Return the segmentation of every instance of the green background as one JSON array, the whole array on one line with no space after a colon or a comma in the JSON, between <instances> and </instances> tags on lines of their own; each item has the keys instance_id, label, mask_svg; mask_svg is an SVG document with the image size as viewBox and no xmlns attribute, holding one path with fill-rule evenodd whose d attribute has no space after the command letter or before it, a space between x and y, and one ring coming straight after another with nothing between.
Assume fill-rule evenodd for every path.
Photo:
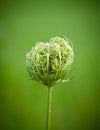
<instances>
[{"instance_id":1,"label":"green background","mask_svg":"<svg viewBox=\"0 0 100 130\"><path fill-rule=\"evenodd\" d=\"M47 42L52 36L69 37L73 43L75 55L74 63L70 72L69 77L75 74L75 78L73 79L71 83L64 83L56 85L53 90L52 99L51 129L52 130L100 130L100 106L99 108L100 100L100 57L99 53L100 41L100 12L99 1L96 0L92 1L64 0L38 1L19 1L15 0L11 1L1 1L0 2L0 130L45 130L47 99L47 88L39 83L31 80L26 70L26 66L25 59L26 54L36 42L41 41Z\"/></svg>"}]
</instances>

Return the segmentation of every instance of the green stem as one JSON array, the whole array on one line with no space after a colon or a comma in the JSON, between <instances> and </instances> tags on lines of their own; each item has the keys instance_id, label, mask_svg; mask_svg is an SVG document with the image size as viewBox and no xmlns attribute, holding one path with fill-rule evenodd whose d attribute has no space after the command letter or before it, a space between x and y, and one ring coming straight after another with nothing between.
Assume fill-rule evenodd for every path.
<instances>
[{"instance_id":1,"label":"green stem","mask_svg":"<svg viewBox=\"0 0 100 130\"><path fill-rule=\"evenodd\" d=\"M46 126L46 130L50 130L50 126L51 114L51 103L52 91L52 87L48 87L48 94L47 107L47 115Z\"/></svg>"}]
</instances>

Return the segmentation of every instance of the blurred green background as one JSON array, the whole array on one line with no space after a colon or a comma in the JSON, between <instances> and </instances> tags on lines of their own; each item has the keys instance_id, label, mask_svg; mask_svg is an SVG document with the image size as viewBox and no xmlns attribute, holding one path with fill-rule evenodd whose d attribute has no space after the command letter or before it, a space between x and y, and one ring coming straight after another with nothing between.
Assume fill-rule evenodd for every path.
<instances>
[{"instance_id":1,"label":"blurred green background","mask_svg":"<svg viewBox=\"0 0 100 130\"><path fill-rule=\"evenodd\" d=\"M39 83L31 80L26 70L26 66L25 59L26 54L37 41L42 41L46 42L53 36L57 36L66 37L70 38L73 43L75 55L75 59L69 76L75 74L75 78L73 79L71 83L63 83L55 86L53 90L52 105L51 130L100 130L100 106L99 108L100 100L100 57L99 52L100 42L99 38L100 32L100 3L96 0L92 1L70 0L54 0L48 1L44 0L38 1L33 0L25 1L17 0L13 1L1 0L0 3L0 130L45 130L47 99L47 88Z\"/></svg>"}]
</instances>

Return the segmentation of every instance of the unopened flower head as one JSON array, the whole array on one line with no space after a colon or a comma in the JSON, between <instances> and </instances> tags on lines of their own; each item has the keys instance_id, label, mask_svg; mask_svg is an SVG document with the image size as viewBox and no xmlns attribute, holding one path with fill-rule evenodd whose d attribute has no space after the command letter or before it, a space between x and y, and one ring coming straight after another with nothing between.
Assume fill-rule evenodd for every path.
<instances>
[{"instance_id":1,"label":"unopened flower head","mask_svg":"<svg viewBox=\"0 0 100 130\"><path fill-rule=\"evenodd\" d=\"M45 85L50 87L62 81L64 78L68 73L73 62L74 54L72 46L68 40L58 37L52 37L49 42L43 43L45 42L38 42L33 48L32 46L32 50L26 54L26 62L28 71L32 79L33 79L40 82Z\"/></svg>"}]
</instances>

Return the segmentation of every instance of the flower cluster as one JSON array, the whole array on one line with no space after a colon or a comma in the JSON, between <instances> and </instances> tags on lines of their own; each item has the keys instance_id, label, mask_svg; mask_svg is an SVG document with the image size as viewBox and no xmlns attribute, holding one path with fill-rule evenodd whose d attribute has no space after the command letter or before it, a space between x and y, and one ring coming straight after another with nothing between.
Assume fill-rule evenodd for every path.
<instances>
[{"instance_id":1,"label":"flower cluster","mask_svg":"<svg viewBox=\"0 0 100 130\"><path fill-rule=\"evenodd\" d=\"M68 73L73 62L74 54L73 49L69 41L65 39L58 37L52 37L49 42L43 43L45 42L37 42L35 46L31 48L33 49L32 50L26 54L26 62L28 71L32 79L33 79L40 82L45 85L50 87L62 81L64 78Z\"/></svg>"}]
</instances>

